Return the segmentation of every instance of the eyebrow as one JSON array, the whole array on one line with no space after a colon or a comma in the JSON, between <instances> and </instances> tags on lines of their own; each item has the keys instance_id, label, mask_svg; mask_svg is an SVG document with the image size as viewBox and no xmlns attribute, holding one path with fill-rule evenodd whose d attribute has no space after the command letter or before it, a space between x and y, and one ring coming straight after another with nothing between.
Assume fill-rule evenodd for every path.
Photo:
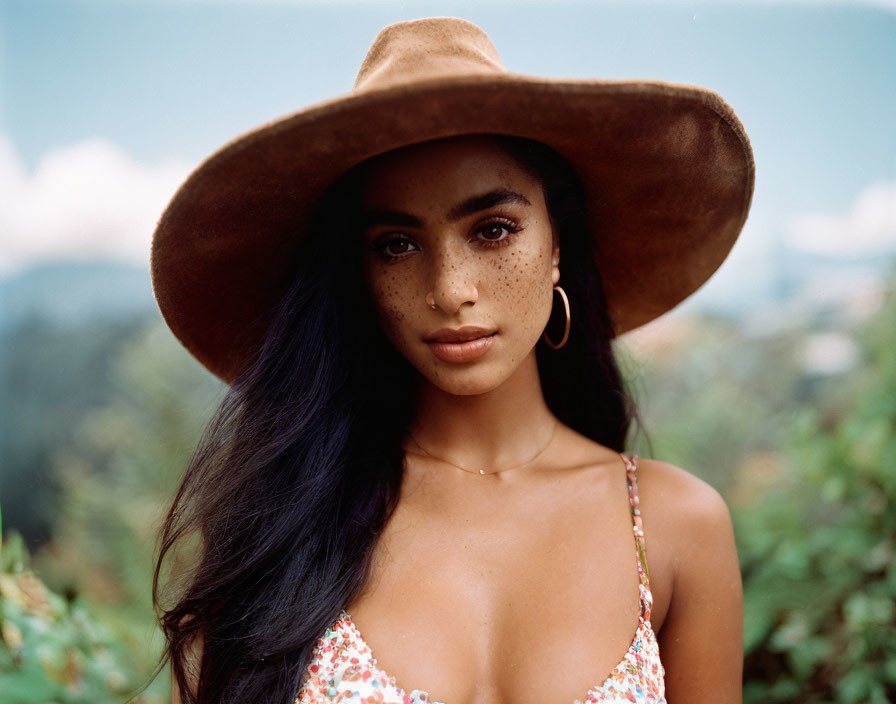
<instances>
[{"instance_id":1,"label":"eyebrow","mask_svg":"<svg viewBox=\"0 0 896 704\"><path fill-rule=\"evenodd\" d=\"M497 189L484 194L473 196L453 206L448 212L448 220L454 221L498 205L507 204L514 204L531 206L531 202L523 195L510 189ZM383 210L371 210L363 213L361 217L361 227L368 227L378 225L408 227L422 227L423 223L420 219L410 214L397 211Z\"/></svg>"}]
</instances>

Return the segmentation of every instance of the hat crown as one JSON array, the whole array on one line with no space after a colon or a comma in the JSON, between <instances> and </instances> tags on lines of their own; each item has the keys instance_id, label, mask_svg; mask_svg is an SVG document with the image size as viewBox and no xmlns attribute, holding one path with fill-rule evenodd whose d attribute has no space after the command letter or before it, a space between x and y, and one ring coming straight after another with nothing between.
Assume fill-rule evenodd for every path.
<instances>
[{"instance_id":1,"label":"hat crown","mask_svg":"<svg viewBox=\"0 0 896 704\"><path fill-rule=\"evenodd\" d=\"M488 35L480 27L466 20L449 17L439 17L401 22L387 26L377 35L362 64L354 85L354 93L362 92L437 78L475 74L490 75L508 73Z\"/></svg>"}]
</instances>

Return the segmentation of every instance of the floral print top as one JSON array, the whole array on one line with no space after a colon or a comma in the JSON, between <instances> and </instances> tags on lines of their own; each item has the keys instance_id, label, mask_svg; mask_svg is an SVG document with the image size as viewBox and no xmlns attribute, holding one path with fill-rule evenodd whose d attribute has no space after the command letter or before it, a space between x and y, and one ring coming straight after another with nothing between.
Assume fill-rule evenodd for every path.
<instances>
[{"instance_id":1,"label":"floral print top","mask_svg":"<svg viewBox=\"0 0 896 704\"><path fill-rule=\"evenodd\" d=\"M430 699L427 692L417 689L407 691L397 684L394 678L380 668L349 614L344 609L317 643L295 704L443 704ZM661 663L658 643L650 621L653 599L650 591L636 479L637 455L630 457L622 454L625 463L635 546L635 554L638 573L641 610L639 622L629 649L604 681L588 691L581 700L577 699L572 704L622 703L649 704L665 704L664 668Z\"/></svg>"}]
</instances>

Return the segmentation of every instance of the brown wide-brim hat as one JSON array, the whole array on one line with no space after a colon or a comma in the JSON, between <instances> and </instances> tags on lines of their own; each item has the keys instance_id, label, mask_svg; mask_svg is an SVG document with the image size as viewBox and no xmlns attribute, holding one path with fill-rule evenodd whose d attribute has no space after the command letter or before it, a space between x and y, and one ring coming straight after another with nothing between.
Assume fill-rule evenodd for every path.
<instances>
[{"instance_id":1,"label":"brown wide-brim hat","mask_svg":"<svg viewBox=\"0 0 896 704\"><path fill-rule=\"evenodd\" d=\"M229 382L242 370L262 340L295 266L295 254L323 190L343 172L372 156L414 143L463 134L496 133L538 140L562 154L580 174L587 195L596 264L602 277L615 333L619 335L659 317L699 288L724 261L745 223L754 190L754 161L748 137L731 107L709 88L655 81L625 80L554 80L506 71L489 37L476 25L457 18L431 18L389 25L379 33L364 60L351 93L312 106L262 126L235 139L204 161L179 188L162 216L153 237L151 263L153 289L164 318L184 346L214 374Z\"/></svg>"}]
</instances>

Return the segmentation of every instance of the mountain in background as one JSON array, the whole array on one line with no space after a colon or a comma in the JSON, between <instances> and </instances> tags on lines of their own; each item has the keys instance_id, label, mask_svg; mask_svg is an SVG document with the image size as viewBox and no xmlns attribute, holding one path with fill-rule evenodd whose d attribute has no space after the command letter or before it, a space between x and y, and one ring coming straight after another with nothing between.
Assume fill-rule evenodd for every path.
<instances>
[{"instance_id":1,"label":"mountain in background","mask_svg":"<svg viewBox=\"0 0 896 704\"><path fill-rule=\"evenodd\" d=\"M79 327L89 320L101 319L114 320L132 319L158 313L151 286L149 271L144 267L126 264L116 260L53 260L39 263L0 278L0 336L16 328L25 321L38 319L55 327Z\"/></svg>"}]
</instances>

